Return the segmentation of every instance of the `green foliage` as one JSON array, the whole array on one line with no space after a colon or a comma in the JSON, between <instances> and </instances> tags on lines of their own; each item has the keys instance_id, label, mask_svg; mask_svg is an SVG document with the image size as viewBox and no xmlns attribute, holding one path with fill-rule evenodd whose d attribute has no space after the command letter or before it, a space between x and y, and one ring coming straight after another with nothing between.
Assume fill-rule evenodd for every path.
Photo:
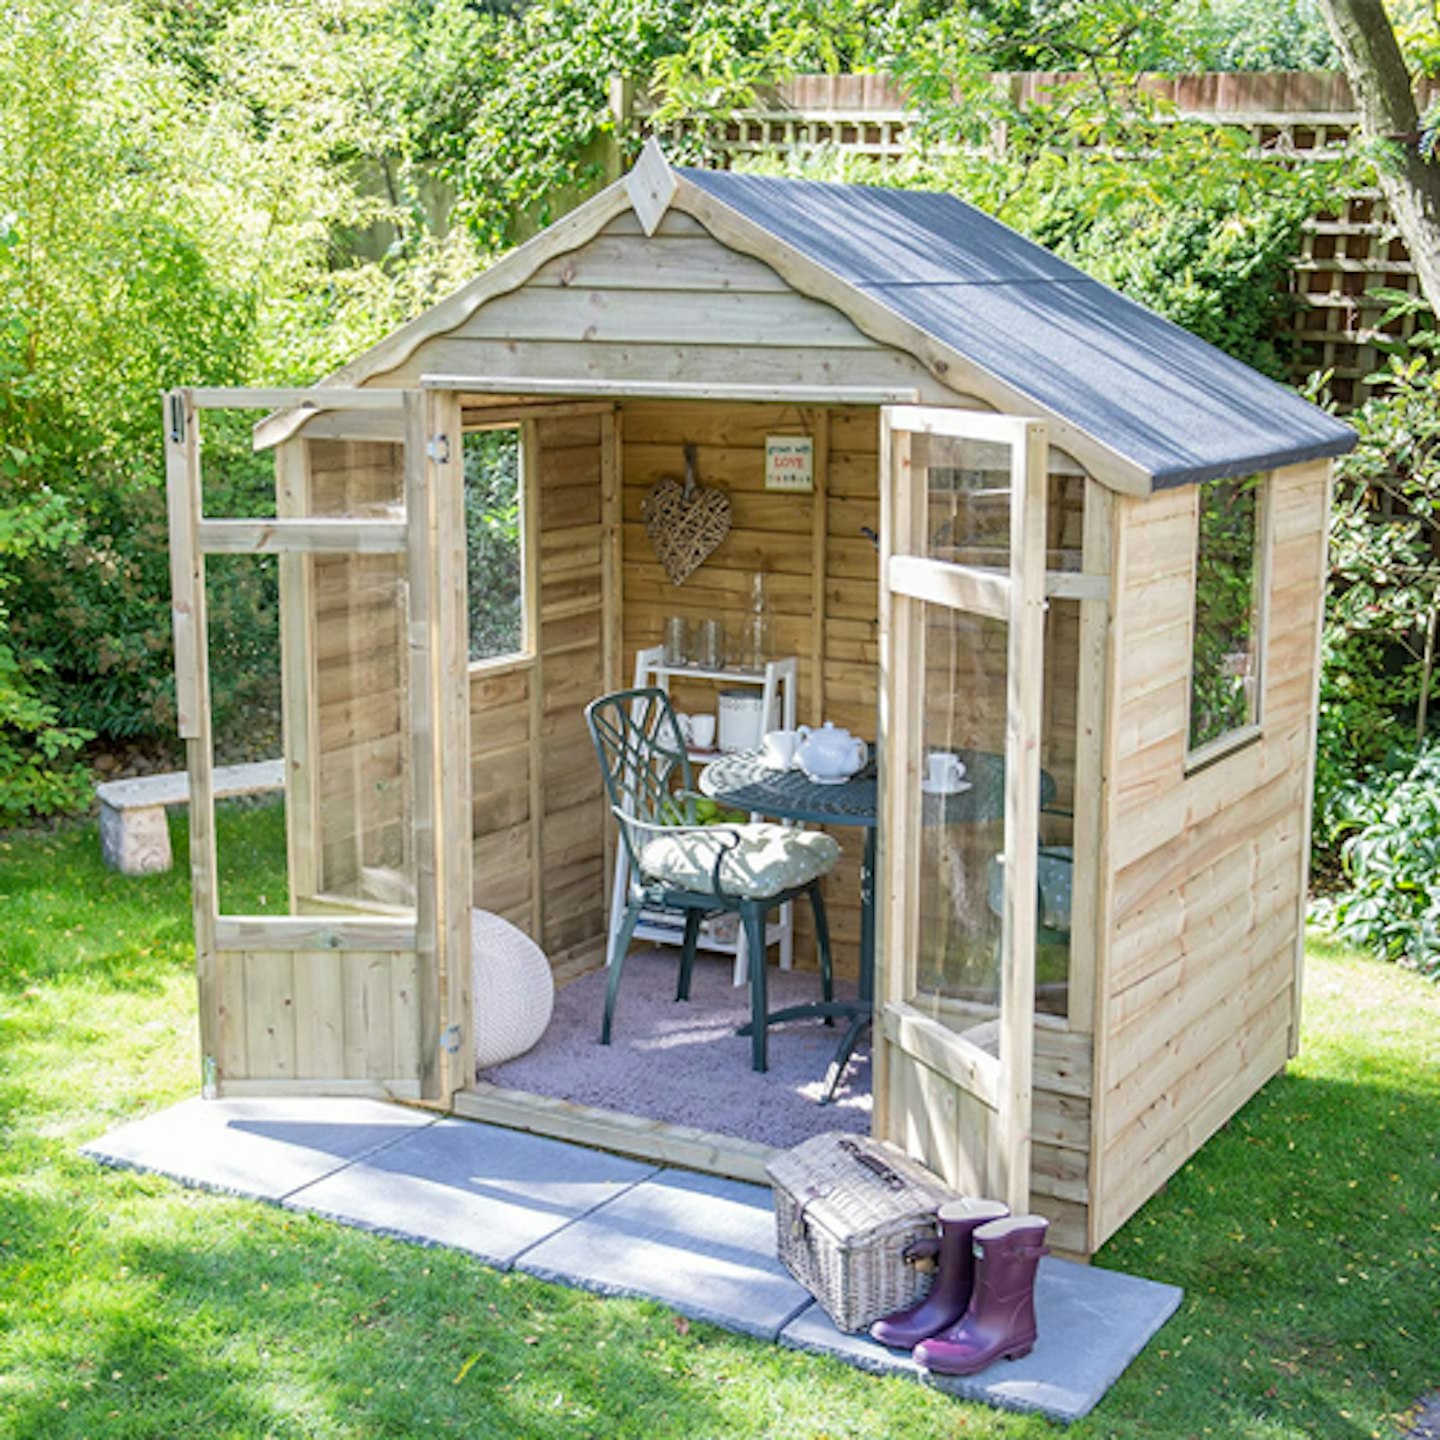
<instances>
[{"instance_id":1,"label":"green foliage","mask_svg":"<svg viewBox=\"0 0 1440 1440\"><path fill-rule=\"evenodd\" d=\"M1329 890L1341 882L1340 847L1348 821L1344 798L1354 784L1361 783L1412 742L1413 708L1416 691L1413 673L1400 670L1393 650L1383 636L1362 631L1348 633L1333 621L1333 602L1322 639L1317 739L1312 869L1315 884Z\"/></svg>"},{"instance_id":2,"label":"green foliage","mask_svg":"<svg viewBox=\"0 0 1440 1440\"><path fill-rule=\"evenodd\" d=\"M28 817L64 812L86 803L86 777L74 754L90 735L87 731L58 724L57 710L40 697L35 683L44 663L20 657L7 637L11 618L7 594L15 585L13 565L40 550L61 544L71 528L63 498L46 492L27 507L0 507L0 827ZM0 469L18 464L13 453L0 460Z\"/></svg>"},{"instance_id":3,"label":"green foliage","mask_svg":"<svg viewBox=\"0 0 1440 1440\"><path fill-rule=\"evenodd\" d=\"M1262 476L1244 480L1211 482L1201 487L1190 713L1189 745L1194 750L1254 721L1257 677L1255 646L1258 594L1256 562Z\"/></svg>"},{"instance_id":4,"label":"green foliage","mask_svg":"<svg viewBox=\"0 0 1440 1440\"><path fill-rule=\"evenodd\" d=\"M1195 69L1226 71L1267 71L1340 69L1339 58L1315 0L1198 0L1189 8L1188 27Z\"/></svg>"},{"instance_id":5,"label":"green foliage","mask_svg":"<svg viewBox=\"0 0 1440 1440\"><path fill-rule=\"evenodd\" d=\"M7 646L33 706L25 723L42 727L51 749L79 728L115 737L163 734L172 719L160 393L173 385L307 381L351 356L450 287L473 266L473 248L462 231L442 241L424 233L405 162L408 111L396 96L415 42L387 0L346 0L321 8L286 0L262 8L219 0L194 8L147 0L35 0L0 31L0 409L0 510L22 521L45 514L45 495L64 496L66 527L1 559L8 598ZM214 514L273 511L268 462L250 457L242 426L215 416L206 420L206 468L222 469ZM249 581L211 598L228 620L258 636L269 624L265 586ZM349 263L336 253L337 237L384 223L395 240L382 261ZM214 677L218 707L242 713L252 700L225 694L237 672L220 663ZM26 781L36 809L57 802Z\"/></svg>"},{"instance_id":6,"label":"green foliage","mask_svg":"<svg viewBox=\"0 0 1440 1440\"><path fill-rule=\"evenodd\" d=\"M1440 369L1424 353L1392 357L1387 370L1375 379L1373 395L1349 417L1359 433L1358 448L1338 461L1330 537L1331 580L1322 653L1314 851L1316 875L1355 893L1355 877L1343 847L1361 818L1370 833L1361 850L1383 862L1380 828L1425 819L1402 792L1396 805L1388 803L1395 776L1408 772L1427 730L1434 679L1436 629L1440 619ZM1426 844L1424 825L1416 835L1395 834L1393 845Z\"/></svg>"},{"instance_id":7,"label":"green foliage","mask_svg":"<svg viewBox=\"0 0 1440 1440\"><path fill-rule=\"evenodd\" d=\"M521 452L519 431L513 427L472 432L464 437L464 482L469 620L469 654L472 662L521 651L524 642L523 581L521 518Z\"/></svg>"},{"instance_id":8,"label":"green foliage","mask_svg":"<svg viewBox=\"0 0 1440 1440\"><path fill-rule=\"evenodd\" d=\"M919 46L923 32L946 23L947 6L939 0L801 0L797 3L781 3L777 0L745 0L736 5L695 5L680 46L658 57L650 79L662 99L655 118L658 125L679 117L727 119L735 110L752 104L760 87L778 78L797 73L850 73L885 67L894 56Z\"/></svg>"},{"instance_id":9,"label":"green foliage","mask_svg":"<svg viewBox=\"0 0 1440 1440\"><path fill-rule=\"evenodd\" d=\"M485 43L467 56L475 103L462 132L447 146L446 167L461 192L456 210L487 248L512 243L528 227L539 228L551 222L604 177L605 156L598 142L615 129L607 92L610 75L646 75L660 54L680 44L693 7L685 0L537 0L518 17L484 30Z\"/></svg>"},{"instance_id":10,"label":"green foliage","mask_svg":"<svg viewBox=\"0 0 1440 1440\"><path fill-rule=\"evenodd\" d=\"M0 441L14 462L0 478L0 504L41 514L45 489L65 495L68 527L49 544L27 547L11 565L10 638L35 677L36 694L69 725L130 735L160 721L168 667L168 638L155 613L167 587L159 493L159 391L180 379L233 379L250 308L212 268L176 204L178 120L158 74L141 58L133 29L120 14L61 3L40 3L27 11L28 24L0 34L0 258L0 309L12 318L0 334L0 371L9 381L0 402Z\"/></svg>"},{"instance_id":11,"label":"green foliage","mask_svg":"<svg viewBox=\"0 0 1440 1440\"><path fill-rule=\"evenodd\" d=\"M1411 710L1417 740L1423 738L1433 679L1435 633L1440 614L1440 366L1423 354L1393 358L1375 384L1375 393L1350 418L1360 435L1357 449L1337 462L1337 485L1331 532L1332 590L1328 618L1332 646L1339 648L1357 636L1383 643L1375 652L1392 657L1388 668L1400 674L1401 684L1392 686L1388 713L1393 717Z\"/></svg>"},{"instance_id":12,"label":"green foliage","mask_svg":"<svg viewBox=\"0 0 1440 1440\"><path fill-rule=\"evenodd\" d=\"M1322 913L1338 938L1366 949L1380 958L1404 963L1440 980L1440 748L1432 744L1342 788L1332 802L1330 824L1334 834L1343 838L1341 853L1344 876L1342 888L1322 906Z\"/></svg>"}]
</instances>

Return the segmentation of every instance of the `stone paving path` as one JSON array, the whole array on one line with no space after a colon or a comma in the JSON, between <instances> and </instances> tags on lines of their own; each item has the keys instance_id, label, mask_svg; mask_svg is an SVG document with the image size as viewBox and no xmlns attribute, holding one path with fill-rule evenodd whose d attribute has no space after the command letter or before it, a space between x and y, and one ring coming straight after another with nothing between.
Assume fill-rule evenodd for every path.
<instances>
[{"instance_id":1,"label":"stone paving path","mask_svg":"<svg viewBox=\"0 0 1440 1440\"><path fill-rule=\"evenodd\" d=\"M904 1353L840 1332L776 1259L773 1208L766 1188L665 1167L542 1137L366 1099L191 1100L122 1128L82 1148L100 1163L152 1171L189 1184L305 1211L405 1240L461 1249L493 1266L604 1294L652 1298L686 1315L787 1347L829 1354L876 1373L905 1374L965 1398L1071 1421L1087 1413L1177 1307L1183 1293L1175 1287L1051 1258L1042 1261L1036 1296L1039 1340L1029 1356L963 1379L927 1375Z\"/></svg>"},{"instance_id":2,"label":"stone paving path","mask_svg":"<svg viewBox=\"0 0 1440 1440\"><path fill-rule=\"evenodd\" d=\"M1440 1392L1421 1401L1420 1406L1405 1440L1440 1440Z\"/></svg>"}]
</instances>

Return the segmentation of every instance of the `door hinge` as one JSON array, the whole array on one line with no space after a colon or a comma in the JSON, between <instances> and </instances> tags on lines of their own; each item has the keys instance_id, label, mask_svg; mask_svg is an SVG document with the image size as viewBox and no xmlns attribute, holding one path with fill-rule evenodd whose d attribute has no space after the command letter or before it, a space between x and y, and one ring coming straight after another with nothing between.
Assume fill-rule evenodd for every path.
<instances>
[{"instance_id":1,"label":"door hinge","mask_svg":"<svg viewBox=\"0 0 1440 1440\"><path fill-rule=\"evenodd\" d=\"M175 443L180 443L185 439L186 423L185 408L183 398L179 393L173 393L169 396L170 418L170 440Z\"/></svg>"},{"instance_id":2,"label":"door hinge","mask_svg":"<svg viewBox=\"0 0 1440 1440\"><path fill-rule=\"evenodd\" d=\"M437 434L430 439L426 447L427 457L438 464L449 464L451 459L451 452L449 438L444 434Z\"/></svg>"}]
</instances>

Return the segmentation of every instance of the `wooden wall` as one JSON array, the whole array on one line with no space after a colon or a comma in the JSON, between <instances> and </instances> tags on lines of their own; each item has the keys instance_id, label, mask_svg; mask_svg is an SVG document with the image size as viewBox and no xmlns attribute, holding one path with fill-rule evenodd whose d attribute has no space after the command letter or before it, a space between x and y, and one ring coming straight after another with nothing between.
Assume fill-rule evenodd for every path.
<instances>
[{"instance_id":1,"label":"wooden wall","mask_svg":"<svg viewBox=\"0 0 1440 1440\"><path fill-rule=\"evenodd\" d=\"M623 646L625 682L630 682L637 650L660 643L667 615L720 616L735 634L749 612L754 574L764 572L772 654L798 657L798 719L813 726L828 718L873 741L877 729L878 559L862 528L879 526L877 466L878 416L874 409L820 409L759 405L629 402L623 408ZM700 482L723 486L732 502L732 530L701 568L679 588L666 578L646 533L640 511L648 488L665 476L684 476L684 444L695 444ZM858 967L860 830L835 829L844 856L825 888L839 972L854 975ZM814 437L815 489L813 494L767 493L764 483L764 439L770 434ZM716 713L718 686L710 682L676 682L671 690L678 710ZM798 953L807 965L814 957L808 908L796 907Z\"/></svg>"},{"instance_id":2,"label":"wooden wall","mask_svg":"<svg viewBox=\"0 0 1440 1440\"><path fill-rule=\"evenodd\" d=\"M378 386L410 386L424 374L736 384L914 386L922 398L951 404L956 396L911 355L874 342L834 307L793 292L768 265L725 248L691 217L671 210L653 237L645 237L633 212L618 216L593 240L549 262L523 287L490 300L454 330L428 339L397 366L366 381Z\"/></svg>"},{"instance_id":3,"label":"wooden wall","mask_svg":"<svg viewBox=\"0 0 1440 1440\"><path fill-rule=\"evenodd\" d=\"M1109 909L1101 949L1094 1153L1098 1162L1092 1243L1099 1245L1287 1060L1298 1001L1318 629L1324 575L1328 461L1277 471L1268 489L1269 554L1260 738L1190 774L1185 770L1198 491L1189 487L1117 506L1106 834Z\"/></svg>"},{"instance_id":4,"label":"wooden wall","mask_svg":"<svg viewBox=\"0 0 1440 1440\"><path fill-rule=\"evenodd\" d=\"M865 530L879 531L879 418L874 407L825 408L633 400L622 406L623 540L623 681L629 684L637 650L660 643L667 615L720 616L736 634L749 611L753 574L764 571L772 653L799 658L798 719L813 726L828 718L873 742L878 720L878 555ZM698 571L678 588L664 575L645 531L641 509L648 487L666 476L684 476L684 444L695 444L699 479L723 487L732 501L732 531ZM1060 785L1057 804L1069 805L1073 780L1078 643L1078 605L1057 601L1047 617L1044 764ZM860 830L835 829L844 854L825 889L839 972L853 975L858 967ZM767 493L763 483L766 435L811 435L815 444L814 494ZM1083 480L1058 474L1051 484L1051 544L1079 553L1083 517ZM717 687L709 682L675 682L673 693L678 710L715 712ZM1004 705L1004 646L978 661L980 674L989 660L995 683L971 689ZM807 965L813 956L809 912L798 907L799 954ZM991 728L1003 745L1003 712Z\"/></svg>"},{"instance_id":5,"label":"wooden wall","mask_svg":"<svg viewBox=\"0 0 1440 1440\"><path fill-rule=\"evenodd\" d=\"M408 773L408 714L405 697L407 656L403 561L394 555L337 554L309 559L307 577L313 630L315 795L316 872L312 884L295 883L296 896L308 898L315 894L413 904L413 874ZM308 443L308 510L312 516L376 517L403 504L403 447L389 443L318 440Z\"/></svg>"},{"instance_id":6,"label":"wooden wall","mask_svg":"<svg viewBox=\"0 0 1440 1440\"><path fill-rule=\"evenodd\" d=\"M1089 1234L1092 1054L1092 1038L1043 1019L1034 1030L1030 1208L1051 1220L1050 1245L1078 1256L1090 1253ZM985 1169L987 1160L998 1154L996 1112L955 1084L941 1064L928 1065L914 1052L900 1064L891 1065L884 1091L885 1112L882 1133L945 1177L949 1183L966 1194L998 1194L998 1177Z\"/></svg>"},{"instance_id":7,"label":"wooden wall","mask_svg":"<svg viewBox=\"0 0 1440 1440\"><path fill-rule=\"evenodd\" d=\"M471 795L474 844L474 903L504 916L534 937L559 968L576 959L600 961L608 904L605 869L611 822L605 809L597 760L582 718L586 702L609 689L615 597L608 593L614 502L614 414L608 407L590 406L522 421L522 450L534 496L528 550L527 603L534 612L536 652L525 660L478 665L471 673Z\"/></svg>"}]
</instances>

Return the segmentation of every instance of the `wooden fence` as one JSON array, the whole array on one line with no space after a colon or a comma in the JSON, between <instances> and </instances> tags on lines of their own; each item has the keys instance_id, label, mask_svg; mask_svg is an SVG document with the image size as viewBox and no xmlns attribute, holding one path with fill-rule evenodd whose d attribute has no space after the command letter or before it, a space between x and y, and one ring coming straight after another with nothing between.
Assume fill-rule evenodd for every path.
<instances>
[{"instance_id":1,"label":"wooden fence","mask_svg":"<svg viewBox=\"0 0 1440 1440\"><path fill-rule=\"evenodd\" d=\"M1364 399L1363 379L1379 368L1383 358L1374 341L1381 334L1403 340L1414 328L1413 316L1382 321L1388 303L1375 296L1381 290L1417 292L1414 268L1377 189L1364 189L1349 194L1335 211L1307 220L1290 275L1296 305L1290 329L1293 342L1292 375L1298 380L1319 368L1333 371L1333 393L1343 408ZM711 122L682 122L667 131L694 138L700 125L708 149L724 165L759 155L811 155L835 149L891 163L910 153L914 117L897 85L881 75L800 76L762 92L754 107ZM1143 76L1141 88L1161 102L1160 110L1179 119L1237 126L1249 131L1258 152L1293 164L1340 155L1359 121L1345 75L1326 71ZM1074 77L1045 72L994 76L1021 106ZM646 128L653 107L624 85L616 85L614 102L622 134ZM1426 81L1417 97L1423 107L1440 89L1440 81Z\"/></svg>"}]
</instances>

